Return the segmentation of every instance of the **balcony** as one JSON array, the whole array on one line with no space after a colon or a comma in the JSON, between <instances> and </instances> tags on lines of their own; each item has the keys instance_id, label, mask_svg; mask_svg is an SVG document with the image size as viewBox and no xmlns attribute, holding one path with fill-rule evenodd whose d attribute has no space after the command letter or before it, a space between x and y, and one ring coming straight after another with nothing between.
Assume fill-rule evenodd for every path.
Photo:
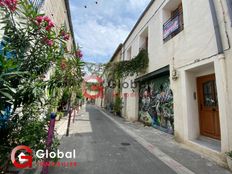
<instances>
[{"instance_id":1,"label":"balcony","mask_svg":"<svg viewBox=\"0 0 232 174\"><path fill-rule=\"evenodd\" d=\"M183 14L182 10L179 9L177 10L172 13L172 17L166 21L163 25L163 41L166 42L175 36L183 30L184 28L183 18Z\"/></svg>"}]
</instances>

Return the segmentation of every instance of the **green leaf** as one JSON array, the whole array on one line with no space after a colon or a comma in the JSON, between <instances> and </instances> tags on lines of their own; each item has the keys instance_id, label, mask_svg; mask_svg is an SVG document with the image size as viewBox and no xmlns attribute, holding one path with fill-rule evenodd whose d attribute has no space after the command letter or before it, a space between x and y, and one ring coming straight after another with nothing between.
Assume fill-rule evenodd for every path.
<instances>
[{"instance_id":1,"label":"green leaf","mask_svg":"<svg viewBox=\"0 0 232 174\"><path fill-rule=\"evenodd\" d=\"M1 94L10 100L13 101L13 97L8 93L6 92L0 91L0 95Z\"/></svg>"}]
</instances>

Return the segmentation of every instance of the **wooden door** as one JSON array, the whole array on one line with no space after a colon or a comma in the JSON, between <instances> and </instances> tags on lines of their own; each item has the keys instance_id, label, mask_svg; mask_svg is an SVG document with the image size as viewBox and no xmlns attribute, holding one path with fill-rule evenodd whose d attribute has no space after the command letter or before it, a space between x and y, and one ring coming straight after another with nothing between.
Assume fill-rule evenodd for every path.
<instances>
[{"instance_id":1,"label":"wooden door","mask_svg":"<svg viewBox=\"0 0 232 174\"><path fill-rule=\"evenodd\" d=\"M217 93L215 75L213 74L214 75L209 75L197 78L198 98L199 109L200 131L201 135L202 135L216 139L220 139L221 138L220 131L220 126L219 113L218 104Z\"/></svg>"}]
</instances>

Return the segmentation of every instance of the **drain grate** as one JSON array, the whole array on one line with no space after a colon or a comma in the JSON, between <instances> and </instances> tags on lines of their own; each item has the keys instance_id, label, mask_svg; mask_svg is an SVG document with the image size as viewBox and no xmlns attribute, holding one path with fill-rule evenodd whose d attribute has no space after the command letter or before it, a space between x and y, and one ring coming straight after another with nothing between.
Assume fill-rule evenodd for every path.
<instances>
[{"instance_id":1,"label":"drain grate","mask_svg":"<svg viewBox=\"0 0 232 174\"><path fill-rule=\"evenodd\" d=\"M121 145L124 146L130 146L131 144L126 142L122 142Z\"/></svg>"}]
</instances>

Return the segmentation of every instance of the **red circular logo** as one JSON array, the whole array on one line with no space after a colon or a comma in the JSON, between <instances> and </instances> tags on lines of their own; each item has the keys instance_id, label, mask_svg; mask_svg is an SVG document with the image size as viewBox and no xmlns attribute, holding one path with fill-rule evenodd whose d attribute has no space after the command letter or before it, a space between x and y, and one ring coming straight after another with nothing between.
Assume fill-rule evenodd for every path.
<instances>
[{"instance_id":1,"label":"red circular logo","mask_svg":"<svg viewBox=\"0 0 232 174\"><path fill-rule=\"evenodd\" d=\"M20 168L27 168L27 167L31 168L32 166L32 150L27 146L21 145L16 147L12 150L11 155L11 160L15 167ZM18 160L16 160L16 153L19 151L23 151L28 154L29 154L28 156L26 155L22 152L17 156L18 158Z\"/></svg>"},{"instance_id":2,"label":"red circular logo","mask_svg":"<svg viewBox=\"0 0 232 174\"><path fill-rule=\"evenodd\" d=\"M91 75L84 78L83 86L82 90L83 88L83 93L84 97L91 99L95 99L101 97L103 97L103 85L102 87L103 80L102 78L95 75ZM94 85L91 85L90 89L88 89L87 90L87 85L89 82L90 81L94 82ZM95 94L90 94L89 92L90 90L93 91L97 91L97 93Z\"/></svg>"}]
</instances>

